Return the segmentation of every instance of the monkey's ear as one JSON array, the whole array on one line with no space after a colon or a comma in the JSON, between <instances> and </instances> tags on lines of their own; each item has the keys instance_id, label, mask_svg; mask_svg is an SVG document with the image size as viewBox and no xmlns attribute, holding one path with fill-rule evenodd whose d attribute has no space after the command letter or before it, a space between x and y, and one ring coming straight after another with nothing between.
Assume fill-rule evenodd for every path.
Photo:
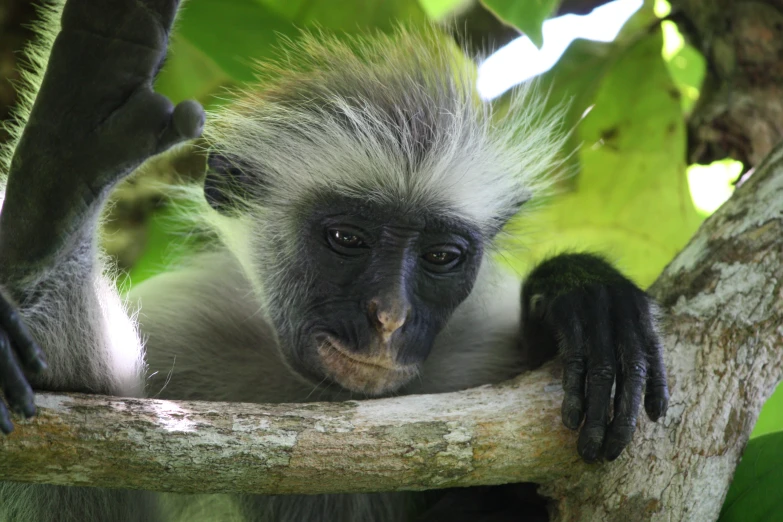
<instances>
[{"instance_id":1,"label":"monkey's ear","mask_svg":"<svg viewBox=\"0 0 783 522\"><path fill-rule=\"evenodd\" d=\"M207 171L204 184L204 194L209 205L221 213L226 214L239 210L246 206L247 197L253 185L253 179L250 175L248 167L235 158L210 151L207 158Z\"/></svg>"}]
</instances>

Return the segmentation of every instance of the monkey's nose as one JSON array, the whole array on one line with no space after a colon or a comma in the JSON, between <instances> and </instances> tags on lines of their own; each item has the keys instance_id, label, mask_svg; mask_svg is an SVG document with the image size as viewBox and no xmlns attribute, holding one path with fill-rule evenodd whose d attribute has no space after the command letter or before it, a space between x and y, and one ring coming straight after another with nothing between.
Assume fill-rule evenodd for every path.
<instances>
[{"instance_id":1,"label":"monkey's nose","mask_svg":"<svg viewBox=\"0 0 783 522\"><path fill-rule=\"evenodd\" d=\"M410 305L406 300L398 298L392 299L373 298L368 304L368 310L370 318L378 332L381 336L384 343L388 342L392 334L403 326L410 314Z\"/></svg>"}]
</instances>

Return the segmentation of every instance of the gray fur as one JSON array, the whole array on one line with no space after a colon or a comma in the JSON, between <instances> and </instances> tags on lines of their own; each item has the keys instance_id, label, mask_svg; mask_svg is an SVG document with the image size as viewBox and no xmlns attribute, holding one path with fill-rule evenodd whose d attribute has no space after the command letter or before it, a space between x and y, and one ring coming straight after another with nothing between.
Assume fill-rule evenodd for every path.
<instances>
[{"instance_id":1,"label":"gray fur","mask_svg":"<svg viewBox=\"0 0 783 522\"><path fill-rule=\"evenodd\" d=\"M147 492L83 488L6 483L0 483L0 519L4 522L154 522L161 520L160 513L154 493ZM212 518L216 521L222 518Z\"/></svg>"},{"instance_id":2,"label":"gray fur","mask_svg":"<svg viewBox=\"0 0 783 522\"><path fill-rule=\"evenodd\" d=\"M295 402L348 399L349 392L309 384L288 368L278 350L269 303L307 289L275 287L276 275L297 252L278 239L294 230L296 204L319 192L335 188L376 201L403 201L415 208L434 208L469 221L490 236L541 184L541 174L550 169L561 142L556 118L543 117L541 100L527 92L512 100L509 118L497 123L489 107L479 101L474 88L473 68L446 39L433 30L418 32L400 30L395 36L377 36L352 44L360 49L358 56L337 40L308 36L288 50L281 65L262 69L263 90L241 94L238 102L211 115L207 136L213 148L265 175L246 195L247 212L228 218L204 208L202 217L218 230L225 246L200 256L187 266L149 280L131 291L132 309L139 308L138 322L127 310L95 251L94 222L77 239L77 245L57 258L53 266L25 278L4 277L8 288L20 303L20 310L48 355L52 371L38 383L44 389L73 389L120 395L145 395L162 398L262 402ZM412 493L270 497L193 496L10 484L0 484L0 522L196 521L315 522L393 522L407 520L418 496ZM436 393L504 380L524 369L516 346L519 318L519 279L502 271L487 254L473 294L456 310L454 319L440 335L419 379L400 393ZM32 54L39 70L44 64L57 12L49 10L43 38ZM30 73L26 84L36 89L41 74ZM32 95L28 94L19 115L26 116ZM12 152L3 149L0 161L5 167Z\"/></svg>"}]
</instances>

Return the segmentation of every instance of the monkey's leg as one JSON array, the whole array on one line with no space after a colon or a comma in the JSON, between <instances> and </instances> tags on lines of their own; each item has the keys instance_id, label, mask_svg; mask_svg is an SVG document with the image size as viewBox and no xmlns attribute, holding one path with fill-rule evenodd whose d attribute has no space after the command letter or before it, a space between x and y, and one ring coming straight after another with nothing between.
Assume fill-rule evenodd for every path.
<instances>
[{"instance_id":1,"label":"monkey's leg","mask_svg":"<svg viewBox=\"0 0 783 522\"><path fill-rule=\"evenodd\" d=\"M14 314L18 313L44 351L50 368L33 379L34 387L51 390L73 390L123 395L141 395L143 387L143 359L140 339L110 279L105 278L96 245L97 218L110 189L146 159L200 133L204 115L199 105L189 101L175 107L164 97L153 92L152 82L165 56L168 36L179 2L175 0L68 0L63 10L62 21L32 112L13 156L0 221L0 282L17 307L0 308L0 326L14 324ZM49 521L155 520L147 493L4 484L0 486L0 520ZM0 379L19 374L19 356L26 353L18 343L9 350L0 350ZM9 402L16 400L15 390L24 390L25 380L15 379L4 393Z\"/></svg>"}]
</instances>

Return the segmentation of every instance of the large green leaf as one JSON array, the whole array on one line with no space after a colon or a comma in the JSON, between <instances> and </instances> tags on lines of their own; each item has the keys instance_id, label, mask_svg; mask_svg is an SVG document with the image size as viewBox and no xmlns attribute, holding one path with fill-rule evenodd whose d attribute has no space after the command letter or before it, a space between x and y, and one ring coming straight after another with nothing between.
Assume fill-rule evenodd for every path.
<instances>
[{"instance_id":1,"label":"large green leaf","mask_svg":"<svg viewBox=\"0 0 783 522\"><path fill-rule=\"evenodd\" d=\"M157 82L158 90L176 100L195 98L206 103L210 102L211 96L222 92L221 87L254 80L254 63L274 56L282 38L296 39L302 27L315 26L327 31L353 33L370 28L390 30L396 22L420 23L427 19L417 0L387 0L380 2L368 2L364 0L342 1L339 5L325 0L288 1L276 0L190 0L182 11L166 65Z\"/></svg>"},{"instance_id":2,"label":"large green leaf","mask_svg":"<svg viewBox=\"0 0 783 522\"><path fill-rule=\"evenodd\" d=\"M417 0L388 0L378 1L356 0L342 0L338 3L325 0L256 0L256 2L269 8L284 16L288 21L300 27L315 24L324 29L351 32L370 27L385 30L389 29L399 22L412 23L420 23L426 19L423 9Z\"/></svg>"},{"instance_id":3,"label":"large green leaf","mask_svg":"<svg viewBox=\"0 0 783 522\"><path fill-rule=\"evenodd\" d=\"M783 433L779 432L752 439L748 444L738 467L726 498L718 522L769 522L783 520L783 460Z\"/></svg>"},{"instance_id":4,"label":"large green leaf","mask_svg":"<svg viewBox=\"0 0 783 522\"><path fill-rule=\"evenodd\" d=\"M420 0L419 2L426 14L433 20L440 20L459 9L465 4L464 0Z\"/></svg>"},{"instance_id":5,"label":"large green leaf","mask_svg":"<svg viewBox=\"0 0 783 522\"><path fill-rule=\"evenodd\" d=\"M543 44L543 37L542 30L543 22L552 14L559 4L559 0L482 0L482 3L502 21L522 31L539 49Z\"/></svg>"},{"instance_id":6,"label":"large green leaf","mask_svg":"<svg viewBox=\"0 0 783 522\"><path fill-rule=\"evenodd\" d=\"M214 101L213 96L225 92L222 88L253 79L253 61L268 58L278 44L281 36L293 36L297 32L290 22L255 0L191 0L182 11L171 44L166 64L156 83L156 89L176 101L194 98L208 105Z\"/></svg>"},{"instance_id":7,"label":"large green leaf","mask_svg":"<svg viewBox=\"0 0 783 522\"><path fill-rule=\"evenodd\" d=\"M615 42L609 43L578 39L569 46L553 68L536 80L541 87L541 91L547 92L549 108L566 102L568 107L564 123L566 129L573 130L565 147L568 160L567 168L573 173L578 173L581 168L578 155L567 155L572 151L576 150L580 147L582 138L576 130L587 110L593 106L596 94L607 73L611 71L615 64L638 39L647 35L652 24L657 23L651 0L646 0L644 5L625 23Z\"/></svg>"},{"instance_id":8,"label":"large green leaf","mask_svg":"<svg viewBox=\"0 0 783 522\"><path fill-rule=\"evenodd\" d=\"M783 432L783 386L779 385L773 394L765 403L760 413L759 417L750 438L762 437L761 436L776 432Z\"/></svg>"},{"instance_id":9,"label":"large green leaf","mask_svg":"<svg viewBox=\"0 0 783 522\"><path fill-rule=\"evenodd\" d=\"M218 64L232 79L243 82L253 80L253 61L267 57L278 44L281 36L293 36L297 33L291 22L260 2L253 0L196 0L187 3L178 26L177 34Z\"/></svg>"},{"instance_id":10,"label":"large green leaf","mask_svg":"<svg viewBox=\"0 0 783 522\"><path fill-rule=\"evenodd\" d=\"M590 250L604 253L642 286L649 285L692 235L701 221L691 201L685 174L685 126L677 92L661 56L662 37L660 31L656 31L623 50L612 64L598 86L592 110L576 130L582 144L579 150L581 171L570 191L555 198L551 204L527 220L523 215L512 227L512 236L517 229L528 251L517 259L528 265L546 255L565 250Z\"/></svg>"},{"instance_id":11,"label":"large green leaf","mask_svg":"<svg viewBox=\"0 0 783 522\"><path fill-rule=\"evenodd\" d=\"M567 157L569 171L576 174L581 170L579 155L568 155L571 151L578 150L583 140L577 129L585 113L593 104L597 93L606 75L612 68L618 57L622 55L624 48L616 44L591 41L580 39L572 43L555 66L538 80L542 90L548 93L548 107L551 111L558 104L567 104L568 108L564 118L564 128L571 131L564 152Z\"/></svg>"},{"instance_id":12,"label":"large green leaf","mask_svg":"<svg viewBox=\"0 0 783 522\"><path fill-rule=\"evenodd\" d=\"M166 62L163 72L158 77L155 87L157 91L169 97L173 102L177 103L186 99L195 99L207 106L214 102L213 95L225 87L233 84L233 79L227 74L211 59L184 37L174 34L170 45L169 58Z\"/></svg>"},{"instance_id":13,"label":"large green leaf","mask_svg":"<svg viewBox=\"0 0 783 522\"><path fill-rule=\"evenodd\" d=\"M682 106L686 114L690 112L698 98L706 70L706 61L699 51L687 43L674 22L668 20L661 23L665 38L663 54L670 73L682 96Z\"/></svg>"}]
</instances>

